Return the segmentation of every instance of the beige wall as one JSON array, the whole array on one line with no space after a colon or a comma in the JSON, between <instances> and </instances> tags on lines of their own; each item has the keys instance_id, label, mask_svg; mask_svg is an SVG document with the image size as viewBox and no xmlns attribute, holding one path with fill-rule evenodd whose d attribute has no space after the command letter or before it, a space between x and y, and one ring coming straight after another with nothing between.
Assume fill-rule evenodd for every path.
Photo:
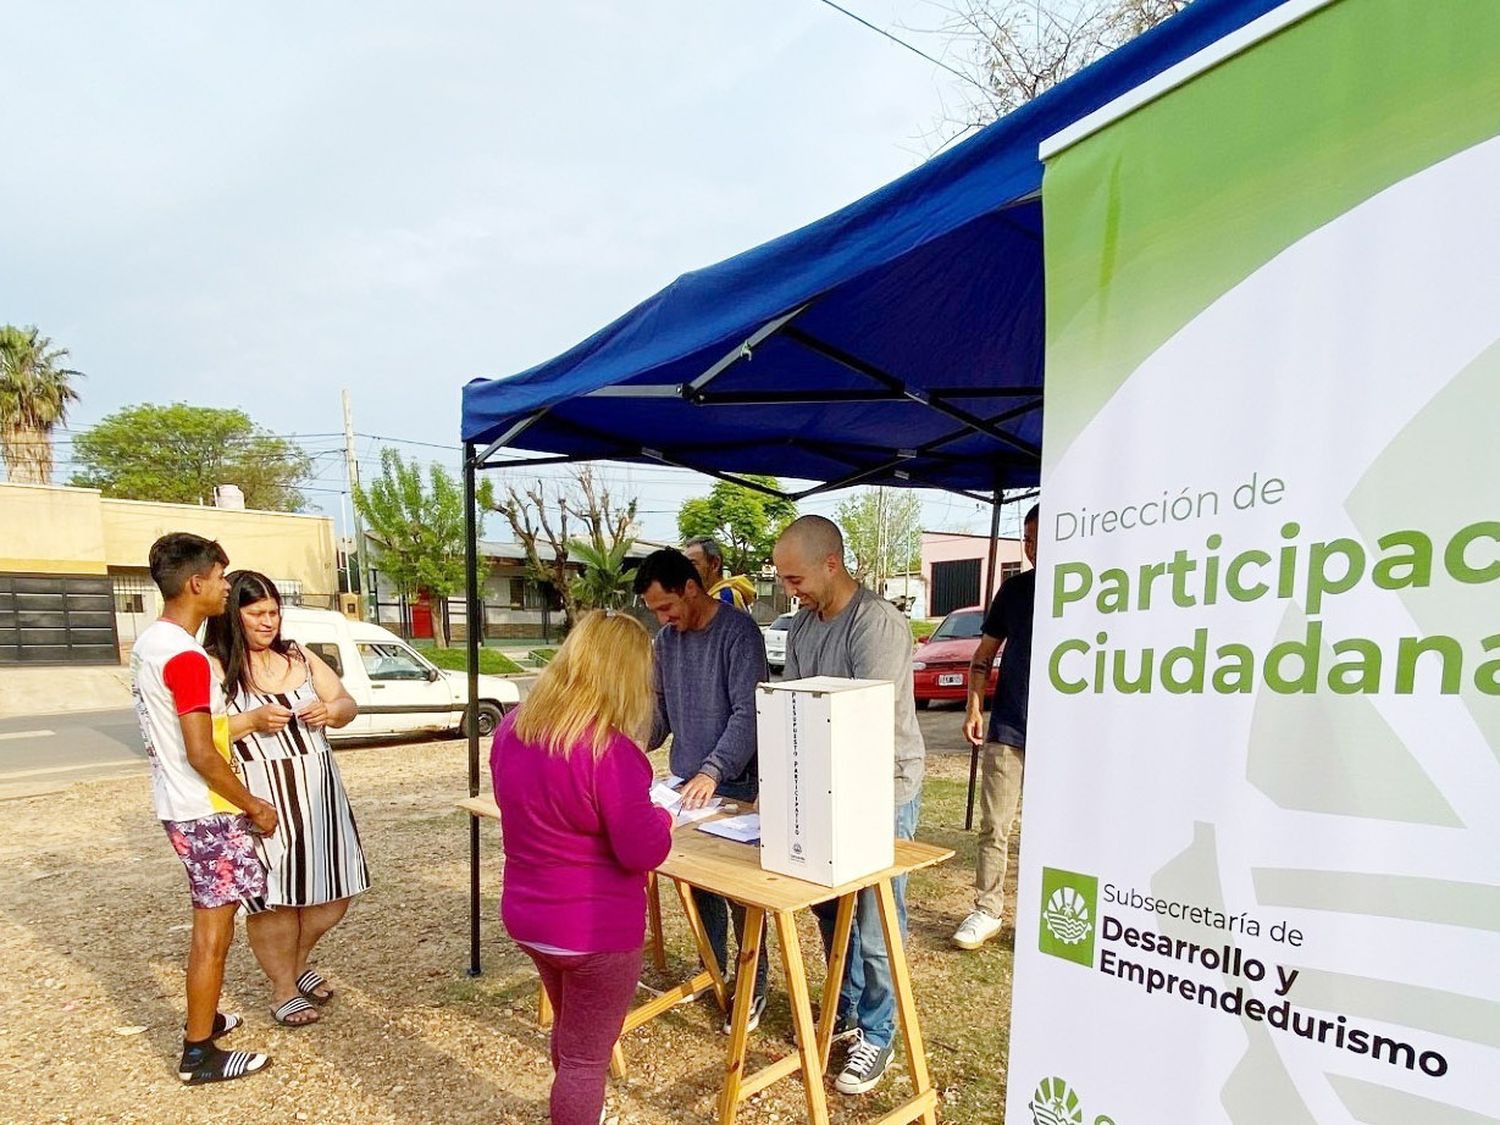
<instances>
[{"instance_id":1,"label":"beige wall","mask_svg":"<svg viewBox=\"0 0 1500 1125\"><path fill-rule=\"evenodd\" d=\"M152 541L170 531L189 531L218 541L229 555L232 569L255 569L274 579L299 581L307 594L332 594L338 591L332 519L323 516L232 510L186 505L106 499L101 501L106 558L111 567L145 566Z\"/></svg>"},{"instance_id":2,"label":"beige wall","mask_svg":"<svg viewBox=\"0 0 1500 1125\"><path fill-rule=\"evenodd\" d=\"M229 555L232 567L259 570L274 579L300 581L305 594L334 594L338 588L332 519L324 516L229 510L189 505L105 499L92 489L0 484L0 570L51 573L106 573L108 568L144 568L152 541L169 531L187 531L220 541Z\"/></svg>"},{"instance_id":3,"label":"beige wall","mask_svg":"<svg viewBox=\"0 0 1500 1125\"><path fill-rule=\"evenodd\" d=\"M96 490L0 483L0 571L57 574L105 574L107 563L100 494Z\"/></svg>"}]
</instances>

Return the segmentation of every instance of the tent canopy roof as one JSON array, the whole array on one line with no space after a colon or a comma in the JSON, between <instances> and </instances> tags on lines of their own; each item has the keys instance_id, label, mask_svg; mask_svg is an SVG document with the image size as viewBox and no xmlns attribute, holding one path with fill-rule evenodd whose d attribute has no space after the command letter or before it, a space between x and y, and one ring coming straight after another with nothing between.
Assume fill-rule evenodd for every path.
<instances>
[{"instance_id":1,"label":"tent canopy roof","mask_svg":"<svg viewBox=\"0 0 1500 1125\"><path fill-rule=\"evenodd\" d=\"M678 280L562 355L511 378L474 380L463 389L462 438L479 447L481 468L499 446L515 446L572 460L656 461L711 473L761 473L844 485L856 483L925 486L972 492L1037 484L1040 458L1044 322L1040 142L1274 7L1282 0L1196 0L1186 10L905 176L817 222Z\"/></svg>"}]
</instances>

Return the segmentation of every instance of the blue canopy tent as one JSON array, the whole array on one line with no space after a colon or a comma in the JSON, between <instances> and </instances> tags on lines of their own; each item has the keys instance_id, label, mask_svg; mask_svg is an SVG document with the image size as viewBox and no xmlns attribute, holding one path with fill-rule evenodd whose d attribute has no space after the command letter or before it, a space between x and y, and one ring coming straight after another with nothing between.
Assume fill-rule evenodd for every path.
<instances>
[{"instance_id":1,"label":"blue canopy tent","mask_svg":"<svg viewBox=\"0 0 1500 1125\"><path fill-rule=\"evenodd\" d=\"M1001 490L1038 484L1043 396L1043 224L1039 143L1282 3L1278 0L1196 0L1187 9L907 175L819 221L716 265L685 275L562 355L510 378L474 380L463 389L462 426L468 513L468 622L480 621L474 491L478 471L604 459L671 465L733 481L748 472L820 482L792 497L859 484L942 488L994 503L997 527ZM479 632L470 628L470 795L479 785L478 735L474 712ZM478 972L478 824L471 825L471 972ZM500 462L497 453L514 447L537 455Z\"/></svg>"}]
</instances>

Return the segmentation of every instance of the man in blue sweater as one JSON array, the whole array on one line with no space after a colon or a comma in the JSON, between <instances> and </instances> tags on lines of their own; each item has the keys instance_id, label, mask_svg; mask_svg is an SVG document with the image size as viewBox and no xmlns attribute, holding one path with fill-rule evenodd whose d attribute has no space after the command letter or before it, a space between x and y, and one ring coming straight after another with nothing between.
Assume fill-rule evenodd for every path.
<instances>
[{"instance_id":1,"label":"man in blue sweater","mask_svg":"<svg viewBox=\"0 0 1500 1125\"><path fill-rule=\"evenodd\" d=\"M658 706L650 747L659 747L670 733L673 739L669 760L672 773L686 779L680 791L684 810L698 809L715 796L747 804L756 800L758 789L755 697L758 684L770 679L763 639L751 617L708 595L691 560L674 549L662 549L647 556L635 574L634 589L662 625L654 644ZM692 895L722 972L727 970L727 930L732 915L737 941L743 943L744 907L695 888ZM750 1028L756 1027L765 1005L767 958L763 951L757 962Z\"/></svg>"}]
</instances>

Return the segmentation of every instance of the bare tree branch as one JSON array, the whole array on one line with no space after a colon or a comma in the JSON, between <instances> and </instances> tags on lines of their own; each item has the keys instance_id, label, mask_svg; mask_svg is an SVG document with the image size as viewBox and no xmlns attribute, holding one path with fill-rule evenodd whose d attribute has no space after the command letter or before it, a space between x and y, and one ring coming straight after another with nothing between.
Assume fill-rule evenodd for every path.
<instances>
[{"instance_id":1,"label":"bare tree branch","mask_svg":"<svg viewBox=\"0 0 1500 1125\"><path fill-rule=\"evenodd\" d=\"M506 498L496 507L505 516L515 538L525 551L527 572L538 581L549 583L561 600L568 628L572 626L578 607L573 594L570 547L575 538L574 529L580 523L587 542L601 555L627 536L638 511L636 499L617 510L608 489L594 475L591 465L576 467L571 482L547 484L540 480L523 488L508 484ZM551 558L543 559L539 544L549 547Z\"/></svg>"},{"instance_id":2,"label":"bare tree branch","mask_svg":"<svg viewBox=\"0 0 1500 1125\"><path fill-rule=\"evenodd\" d=\"M976 80L961 88L965 101L961 111L954 113L944 103L934 127L926 137L931 155L976 128L1002 117L1131 39L1187 7L1191 0L955 0L947 7L943 26L962 68Z\"/></svg>"}]
</instances>

